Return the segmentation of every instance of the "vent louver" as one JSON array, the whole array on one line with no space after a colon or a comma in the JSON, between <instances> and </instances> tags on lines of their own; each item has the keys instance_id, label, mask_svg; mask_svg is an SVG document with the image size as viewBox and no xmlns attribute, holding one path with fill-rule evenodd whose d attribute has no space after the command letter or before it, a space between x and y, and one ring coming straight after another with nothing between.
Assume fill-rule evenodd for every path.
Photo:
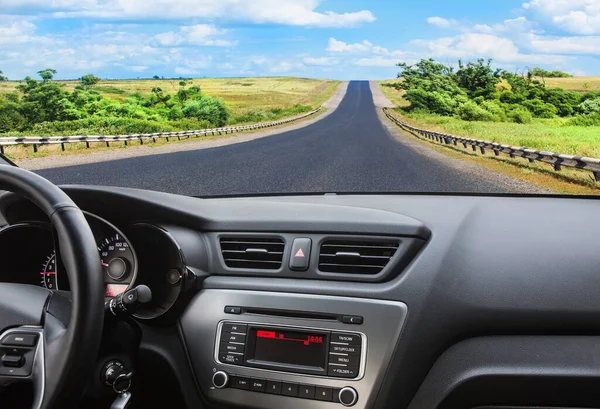
<instances>
[{"instance_id":1,"label":"vent louver","mask_svg":"<svg viewBox=\"0 0 600 409\"><path fill-rule=\"evenodd\" d=\"M319 260L319 270L325 272L347 274L362 274L373 275L382 271L396 252L399 246L399 242L395 240L376 240L376 241L356 239L331 239L323 242L320 249Z\"/></svg>"},{"instance_id":2,"label":"vent louver","mask_svg":"<svg viewBox=\"0 0 600 409\"><path fill-rule=\"evenodd\" d=\"M257 269L276 270L280 268L282 264L284 247L284 241L279 238L251 237L223 237L220 239L221 251L225 263L229 268L246 269Z\"/></svg>"}]
</instances>

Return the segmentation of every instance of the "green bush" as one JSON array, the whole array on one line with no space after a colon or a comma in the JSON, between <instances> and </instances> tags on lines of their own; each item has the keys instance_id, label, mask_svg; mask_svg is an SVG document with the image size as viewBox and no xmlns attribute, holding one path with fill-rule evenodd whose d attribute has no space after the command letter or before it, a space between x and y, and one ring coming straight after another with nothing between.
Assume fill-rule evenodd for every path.
<instances>
[{"instance_id":1,"label":"green bush","mask_svg":"<svg viewBox=\"0 0 600 409\"><path fill-rule=\"evenodd\" d=\"M26 118L22 115L19 109L19 105L17 103L3 99L0 95L0 132L8 132L12 130L16 130L20 129L24 126L26 122Z\"/></svg>"},{"instance_id":2,"label":"green bush","mask_svg":"<svg viewBox=\"0 0 600 409\"><path fill-rule=\"evenodd\" d=\"M570 118L566 125L577 126L600 126L600 113L593 113L589 114L580 115Z\"/></svg>"},{"instance_id":3,"label":"green bush","mask_svg":"<svg viewBox=\"0 0 600 409\"><path fill-rule=\"evenodd\" d=\"M460 118L467 121L492 121L495 119L493 114L478 105L472 101L468 101L458 106L457 113Z\"/></svg>"},{"instance_id":4,"label":"green bush","mask_svg":"<svg viewBox=\"0 0 600 409\"><path fill-rule=\"evenodd\" d=\"M490 100L482 102L481 107L493 115L495 121L502 122L508 121L507 120L506 110L503 104L498 101Z\"/></svg>"},{"instance_id":5,"label":"green bush","mask_svg":"<svg viewBox=\"0 0 600 409\"><path fill-rule=\"evenodd\" d=\"M539 99L535 99L531 100L523 101L522 105L530 111L534 117L541 118L546 118L550 119L556 117L558 110L553 104L546 103Z\"/></svg>"},{"instance_id":6,"label":"green bush","mask_svg":"<svg viewBox=\"0 0 600 409\"><path fill-rule=\"evenodd\" d=\"M508 118L513 122L523 124L528 124L533 121L533 117L530 111L523 107L517 105L508 109L506 113Z\"/></svg>"},{"instance_id":7,"label":"green bush","mask_svg":"<svg viewBox=\"0 0 600 409\"><path fill-rule=\"evenodd\" d=\"M184 117L189 118L194 118L200 120L205 120L216 126L224 126L227 122L229 114L223 100L219 98L217 99L210 97L202 97L202 98L186 102L182 110Z\"/></svg>"},{"instance_id":8,"label":"green bush","mask_svg":"<svg viewBox=\"0 0 600 409\"><path fill-rule=\"evenodd\" d=\"M600 114L600 97L599 97L595 99L589 99L585 101L578 106L579 112L583 113L584 114Z\"/></svg>"}]
</instances>

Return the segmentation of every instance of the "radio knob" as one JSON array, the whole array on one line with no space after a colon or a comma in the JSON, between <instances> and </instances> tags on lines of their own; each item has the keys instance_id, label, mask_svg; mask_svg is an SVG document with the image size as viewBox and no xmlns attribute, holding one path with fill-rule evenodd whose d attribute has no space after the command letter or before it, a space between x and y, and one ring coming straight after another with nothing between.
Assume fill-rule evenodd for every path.
<instances>
[{"instance_id":1,"label":"radio knob","mask_svg":"<svg viewBox=\"0 0 600 409\"><path fill-rule=\"evenodd\" d=\"M220 389L224 388L228 385L229 381L229 377L227 373L223 371L218 371L213 374L212 381L213 384L216 388Z\"/></svg>"},{"instance_id":2,"label":"radio knob","mask_svg":"<svg viewBox=\"0 0 600 409\"><path fill-rule=\"evenodd\" d=\"M341 404L345 406L352 406L356 403L358 399L358 395L355 389L354 389L350 387L343 387L339 392L339 393L338 397Z\"/></svg>"}]
</instances>

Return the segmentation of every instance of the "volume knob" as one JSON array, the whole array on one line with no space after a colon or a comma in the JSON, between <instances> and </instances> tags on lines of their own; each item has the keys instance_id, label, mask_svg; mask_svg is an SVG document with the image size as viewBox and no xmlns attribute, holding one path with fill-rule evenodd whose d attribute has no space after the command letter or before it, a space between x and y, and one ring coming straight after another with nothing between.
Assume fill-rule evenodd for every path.
<instances>
[{"instance_id":1,"label":"volume knob","mask_svg":"<svg viewBox=\"0 0 600 409\"><path fill-rule=\"evenodd\" d=\"M219 389L225 388L228 385L229 381L229 377L227 373L223 371L218 371L213 374L212 380L213 386Z\"/></svg>"},{"instance_id":2,"label":"volume knob","mask_svg":"<svg viewBox=\"0 0 600 409\"><path fill-rule=\"evenodd\" d=\"M358 395L355 389L354 389L350 387L343 387L339 392L338 398L341 404L345 406L352 406L356 403L358 399Z\"/></svg>"}]
</instances>

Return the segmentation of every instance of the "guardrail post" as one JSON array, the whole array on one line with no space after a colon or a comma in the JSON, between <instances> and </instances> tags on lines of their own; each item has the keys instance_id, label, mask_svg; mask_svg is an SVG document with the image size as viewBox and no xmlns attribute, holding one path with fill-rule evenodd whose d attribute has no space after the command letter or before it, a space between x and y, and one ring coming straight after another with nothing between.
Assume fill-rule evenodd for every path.
<instances>
[{"instance_id":1,"label":"guardrail post","mask_svg":"<svg viewBox=\"0 0 600 409\"><path fill-rule=\"evenodd\" d=\"M33 144L33 152L36 153L38 152L37 145L35 144Z\"/></svg>"},{"instance_id":2,"label":"guardrail post","mask_svg":"<svg viewBox=\"0 0 600 409\"><path fill-rule=\"evenodd\" d=\"M454 146L457 146L457 142L456 139L453 139L452 141Z\"/></svg>"},{"instance_id":3,"label":"guardrail post","mask_svg":"<svg viewBox=\"0 0 600 409\"><path fill-rule=\"evenodd\" d=\"M475 152L477 148L477 146L475 145L471 145L473 151Z\"/></svg>"},{"instance_id":4,"label":"guardrail post","mask_svg":"<svg viewBox=\"0 0 600 409\"><path fill-rule=\"evenodd\" d=\"M124 140L124 146L125 146L129 145L127 144L127 140Z\"/></svg>"},{"instance_id":5,"label":"guardrail post","mask_svg":"<svg viewBox=\"0 0 600 409\"><path fill-rule=\"evenodd\" d=\"M110 147L109 141L106 141L106 147Z\"/></svg>"},{"instance_id":6,"label":"guardrail post","mask_svg":"<svg viewBox=\"0 0 600 409\"><path fill-rule=\"evenodd\" d=\"M166 138L165 136L166 142L169 142L169 137L167 136Z\"/></svg>"},{"instance_id":7,"label":"guardrail post","mask_svg":"<svg viewBox=\"0 0 600 409\"><path fill-rule=\"evenodd\" d=\"M4 155L5 153L4 146L2 145L0 145L0 153Z\"/></svg>"},{"instance_id":8,"label":"guardrail post","mask_svg":"<svg viewBox=\"0 0 600 409\"><path fill-rule=\"evenodd\" d=\"M61 145L61 150L64 151L65 151L65 147L64 143L59 144Z\"/></svg>"},{"instance_id":9,"label":"guardrail post","mask_svg":"<svg viewBox=\"0 0 600 409\"><path fill-rule=\"evenodd\" d=\"M156 142L156 138L154 137L152 137L153 142L155 143Z\"/></svg>"},{"instance_id":10,"label":"guardrail post","mask_svg":"<svg viewBox=\"0 0 600 409\"><path fill-rule=\"evenodd\" d=\"M463 147L466 149L467 147L467 143L466 142L462 142Z\"/></svg>"},{"instance_id":11,"label":"guardrail post","mask_svg":"<svg viewBox=\"0 0 600 409\"><path fill-rule=\"evenodd\" d=\"M593 175L595 179L596 182L600 182L600 171L593 171Z\"/></svg>"},{"instance_id":12,"label":"guardrail post","mask_svg":"<svg viewBox=\"0 0 600 409\"><path fill-rule=\"evenodd\" d=\"M140 141L140 145L143 145L143 138L140 138L139 141Z\"/></svg>"},{"instance_id":13,"label":"guardrail post","mask_svg":"<svg viewBox=\"0 0 600 409\"><path fill-rule=\"evenodd\" d=\"M499 156L500 154L499 150L495 149L494 148L494 152L495 156Z\"/></svg>"},{"instance_id":14,"label":"guardrail post","mask_svg":"<svg viewBox=\"0 0 600 409\"><path fill-rule=\"evenodd\" d=\"M485 148L482 146L480 146L480 148L481 154L485 154Z\"/></svg>"},{"instance_id":15,"label":"guardrail post","mask_svg":"<svg viewBox=\"0 0 600 409\"><path fill-rule=\"evenodd\" d=\"M561 164L559 163L554 163L554 170L557 171L561 171Z\"/></svg>"},{"instance_id":16,"label":"guardrail post","mask_svg":"<svg viewBox=\"0 0 600 409\"><path fill-rule=\"evenodd\" d=\"M89 141L86 141L85 144L86 144L86 148L89 149L90 147Z\"/></svg>"}]
</instances>

